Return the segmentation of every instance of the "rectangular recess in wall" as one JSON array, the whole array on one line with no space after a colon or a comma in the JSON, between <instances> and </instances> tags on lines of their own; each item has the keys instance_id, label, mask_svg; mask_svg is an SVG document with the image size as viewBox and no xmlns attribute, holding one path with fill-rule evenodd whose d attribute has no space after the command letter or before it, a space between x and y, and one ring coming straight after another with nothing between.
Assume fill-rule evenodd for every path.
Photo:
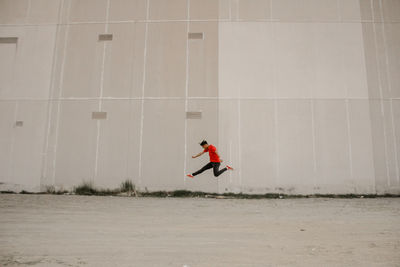
<instances>
[{"instance_id":1,"label":"rectangular recess in wall","mask_svg":"<svg viewBox=\"0 0 400 267\"><path fill-rule=\"evenodd\" d=\"M111 34L99 34L99 39L97 40L102 41L112 41L113 37L113 35Z\"/></svg>"},{"instance_id":2,"label":"rectangular recess in wall","mask_svg":"<svg viewBox=\"0 0 400 267\"><path fill-rule=\"evenodd\" d=\"M15 126L18 127L22 127L23 125L23 121L16 121Z\"/></svg>"},{"instance_id":3,"label":"rectangular recess in wall","mask_svg":"<svg viewBox=\"0 0 400 267\"><path fill-rule=\"evenodd\" d=\"M7 44L17 44L18 40L18 38L16 37L0 37L0 43Z\"/></svg>"},{"instance_id":4,"label":"rectangular recess in wall","mask_svg":"<svg viewBox=\"0 0 400 267\"><path fill-rule=\"evenodd\" d=\"M92 112L92 119L98 119L96 120L103 119L107 119L107 112Z\"/></svg>"},{"instance_id":5,"label":"rectangular recess in wall","mask_svg":"<svg viewBox=\"0 0 400 267\"><path fill-rule=\"evenodd\" d=\"M188 33L188 39L204 39L204 36L203 32L192 32Z\"/></svg>"},{"instance_id":6,"label":"rectangular recess in wall","mask_svg":"<svg viewBox=\"0 0 400 267\"><path fill-rule=\"evenodd\" d=\"M202 117L202 112L200 111L190 111L186 112L186 118L189 119L201 119Z\"/></svg>"}]
</instances>

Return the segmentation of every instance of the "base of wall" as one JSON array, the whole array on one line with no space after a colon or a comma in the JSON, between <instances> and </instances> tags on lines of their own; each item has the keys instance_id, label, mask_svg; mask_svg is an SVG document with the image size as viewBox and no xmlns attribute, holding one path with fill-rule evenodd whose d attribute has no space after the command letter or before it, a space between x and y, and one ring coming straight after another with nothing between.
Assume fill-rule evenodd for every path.
<instances>
[{"instance_id":1,"label":"base of wall","mask_svg":"<svg viewBox=\"0 0 400 267\"><path fill-rule=\"evenodd\" d=\"M272 193L260 194L230 193L223 193L223 194L184 190L166 191L141 192L137 191L131 192L120 192L116 190L104 190L85 192L78 193L65 191L43 192L31 192L23 190L19 192L11 191L0 191L0 194L38 194L61 195L59 194L68 195L104 196L134 197L158 197L163 198L172 197L177 198L181 197L192 198L206 198L229 199L274 199L297 198L367 198L400 197L400 193L388 194L390 193L380 194L319 194L301 195Z\"/></svg>"}]
</instances>

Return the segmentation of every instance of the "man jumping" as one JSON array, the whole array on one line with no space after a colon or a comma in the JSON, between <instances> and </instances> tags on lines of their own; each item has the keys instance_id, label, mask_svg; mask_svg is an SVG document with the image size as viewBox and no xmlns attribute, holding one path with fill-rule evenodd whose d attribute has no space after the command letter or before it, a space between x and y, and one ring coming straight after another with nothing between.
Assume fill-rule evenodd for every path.
<instances>
[{"instance_id":1,"label":"man jumping","mask_svg":"<svg viewBox=\"0 0 400 267\"><path fill-rule=\"evenodd\" d=\"M196 158L202 155L207 152L209 152L210 160L211 161L202 168L196 172L187 175L188 177L193 178L197 175L200 174L206 170L209 169L213 168L213 172L215 177L217 177L227 170L233 170L233 168L227 165L226 166L226 167L220 170L219 169L220 165L222 161L217 151L216 147L212 145L207 143L207 141L203 140L200 144L203 148L204 150L198 154L194 156L192 156L192 158Z\"/></svg>"}]
</instances>

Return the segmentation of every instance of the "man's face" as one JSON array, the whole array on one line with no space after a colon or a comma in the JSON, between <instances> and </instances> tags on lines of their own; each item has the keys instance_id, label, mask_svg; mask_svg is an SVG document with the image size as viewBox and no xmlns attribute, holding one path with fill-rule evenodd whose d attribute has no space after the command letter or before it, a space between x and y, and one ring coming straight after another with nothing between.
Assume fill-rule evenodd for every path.
<instances>
[{"instance_id":1,"label":"man's face","mask_svg":"<svg viewBox=\"0 0 400 267\"><path fill-rule=\"evenodd\" d=\"M208 144L204 144L203 146L202 144L203 149L206 149L208 146Z\"/></svg>"}]
</instances>

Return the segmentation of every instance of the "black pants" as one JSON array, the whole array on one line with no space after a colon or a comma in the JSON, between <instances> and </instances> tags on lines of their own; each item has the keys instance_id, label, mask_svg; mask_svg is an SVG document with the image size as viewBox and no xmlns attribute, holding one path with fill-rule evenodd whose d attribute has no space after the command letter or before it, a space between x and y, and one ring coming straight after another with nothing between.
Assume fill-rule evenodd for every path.
<instances>
[{"instance_id":1,"label":"black pants","mask_svg":"<svg viewBox=\"0 0 400 267\"><path fill-rule=\"evenodd\" d=\"M195 176L205 171L206 170L213 168L213 172L215 177L217 177L223 173L223 172L227 171L227 168L224 168L220 170L219 169L221 163L219 162L210 162L207 164L199 170L198 171L193 173L192 175Z\"/></svg>"}]
</instances>

